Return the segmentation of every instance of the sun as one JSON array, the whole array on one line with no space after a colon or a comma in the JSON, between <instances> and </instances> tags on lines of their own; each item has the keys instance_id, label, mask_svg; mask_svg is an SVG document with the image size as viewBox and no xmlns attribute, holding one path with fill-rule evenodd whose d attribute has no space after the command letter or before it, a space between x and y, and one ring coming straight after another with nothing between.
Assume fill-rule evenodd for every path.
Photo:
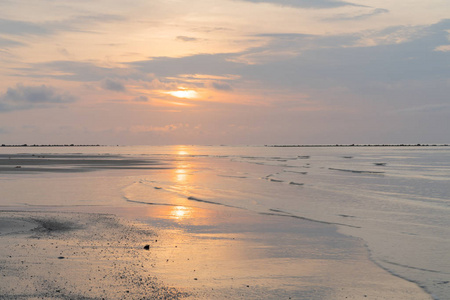
<instances>
[{"instance_id":1,"label":"sun","mask_svg":"<svg viewBox=\"0 0 450 300\"><path fill-rule=\"evenodd\" d=\"M196 91L192 90L180 89L181 90L173 91L165 92L165 93L173 96L179 98L190 99L194 99L198 97L198 93Z\"/></svg>"}]
</instances>

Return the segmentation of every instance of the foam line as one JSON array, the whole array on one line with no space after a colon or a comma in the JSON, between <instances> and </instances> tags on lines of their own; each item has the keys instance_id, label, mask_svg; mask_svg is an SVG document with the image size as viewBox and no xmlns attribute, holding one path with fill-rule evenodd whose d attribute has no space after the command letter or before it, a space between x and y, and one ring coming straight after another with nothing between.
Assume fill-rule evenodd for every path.
<instances>
[{"instance_id":1,"label":"foam line","mask_svg":"<svg viewBox=\"0 0 450 300\"><path fill-rule=\"evenodd\" d=\"M272 213L261 212L258 214L267 215L278 216L289 217L313 222L331 225L336 225L354 228L361 228L360 226L356 226L347 224L331 222L321 221L304 217L291 214L280 210L271 209L269 210L274 212Z\"/></svg>"}]
</instances>

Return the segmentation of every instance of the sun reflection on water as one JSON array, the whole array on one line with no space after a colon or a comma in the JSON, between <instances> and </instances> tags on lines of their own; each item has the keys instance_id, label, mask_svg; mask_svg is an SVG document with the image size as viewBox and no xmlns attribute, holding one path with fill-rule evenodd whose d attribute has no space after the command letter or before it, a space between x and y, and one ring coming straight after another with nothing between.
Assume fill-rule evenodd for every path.
<instances>
[{"instance_id":1,"label":"sun reflection on water","mask_svg":"<svg viewBox=\"0 0 450 300\"><path fill-rule=\"evenodd\" d=\"M173 219L180 220L192 218L193 213L193 209L191 207L179 206L174 206L169 213L169 216Z\"/></svg>"},{"instance_id":2,"label":"sun reflection on water","mask_svg":"<svg viewBox=\"0 0 450 300\"><path fill-rule=\"evenodd\" d=\"M189 152L185 150L178 150L177 154L181 156L189 155Z\"/></svg>"},{"instance_id":3,"label":"sun reflection on water","mask_svg":"<svg viewBox=\"0 0 450 300\"><path fill-rule=\"evenodd\" d=\"M189 164L185 162L184 157L189 155L191 154L187 146L177 146L176 150L176 154L180 157L180 160L176 162L176 167L174 173L175 173L174 178L176 183L185 185L187 182L188 176L191 168Z\"/></svg>"},{"instance_id":4,"label":"sun reflection on water","mask_svg":"<svg viewBox=\"0 0 450 300\"><path fill-rule=\"evenodd\" d=\"M188 174L186 169L182 168L175 170L175 181L180 184L182 184L186 183Z\"/></svg>"}]
</instances>

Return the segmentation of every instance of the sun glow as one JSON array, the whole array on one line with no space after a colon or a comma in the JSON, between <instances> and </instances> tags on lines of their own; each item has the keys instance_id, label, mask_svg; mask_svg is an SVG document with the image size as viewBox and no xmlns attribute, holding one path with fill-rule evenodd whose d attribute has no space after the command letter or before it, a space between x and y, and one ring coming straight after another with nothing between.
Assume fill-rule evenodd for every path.
<instances>
[{"instance_id":1,"label":"sun glow","mask_svg":"<svg viewBox=\"0 0 450 300\"><path fill-rule=\"evenodd\" d=\"M198 93L196 91L192 90L179 90L177 91L173 91L165 92L165 93L173 96L178 98L193 99L198 97Z\"/></svg>"}]
</instances>

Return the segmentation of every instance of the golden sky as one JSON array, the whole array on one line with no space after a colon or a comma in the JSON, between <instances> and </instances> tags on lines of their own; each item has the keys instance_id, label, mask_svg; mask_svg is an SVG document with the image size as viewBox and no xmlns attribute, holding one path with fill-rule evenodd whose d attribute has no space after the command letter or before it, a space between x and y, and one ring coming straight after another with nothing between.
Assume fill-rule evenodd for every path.
<instances>
[{"instance_id":1,"label":"golden sky","mask_svg":"<svg viewBox=\"0 0 450 300\"><path fill-rule=\"evenodd\" d=\"M52 1L0 0L0 142L5 143L90 143L113 144L237 144L304 143L429 143L449 142L450 131L445 124L450 116L450 58L450 6L447 0L412 1L388 0L347 1L333 0L264 0L126 1L108 0Z\"/></svg>"}]
</instances>

